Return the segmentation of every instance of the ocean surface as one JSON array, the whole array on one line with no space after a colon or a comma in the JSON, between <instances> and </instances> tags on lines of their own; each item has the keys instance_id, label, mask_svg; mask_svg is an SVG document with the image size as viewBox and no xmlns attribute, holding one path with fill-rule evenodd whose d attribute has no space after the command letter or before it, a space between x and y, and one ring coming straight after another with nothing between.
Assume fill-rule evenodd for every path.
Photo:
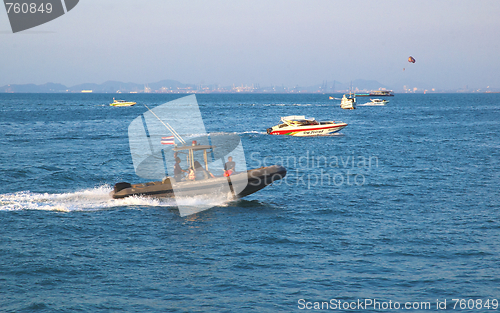
<instances>
[{"instance_id":1,"label":"ocean surface","mask_svg":"<svg viewBox=\"0 0 500 313\"><path fill-rule=\"evenodd\" d=\"M436 311L445 299L448 311L499 312L500 285L500 94L396 94L385 107L361 107L352 111L340 109L338 100L328 100L328 94L288 94L196 95L207 131L234 133L241 137L248 168L282 163L288 170L287 178L239 201L229 201L197 214L181 218L173 200L155 200L146 198L112 199L109 194L116 181L143 182L134 172L128 141L128 125L146 110L183 96L158 94L0 94L0 312L284 312L330 310L347 312L355 309L361 311L399 311L409 302L411 311ZM266 135L266 128L276 125L285 115L305 115L321 120L343 121L350 124L337 135L305 138ZM113 96L139 102L135 107L110 107ZM358 98L358 104L370 101L366 98Z\"/></svg>"}]
</instances>

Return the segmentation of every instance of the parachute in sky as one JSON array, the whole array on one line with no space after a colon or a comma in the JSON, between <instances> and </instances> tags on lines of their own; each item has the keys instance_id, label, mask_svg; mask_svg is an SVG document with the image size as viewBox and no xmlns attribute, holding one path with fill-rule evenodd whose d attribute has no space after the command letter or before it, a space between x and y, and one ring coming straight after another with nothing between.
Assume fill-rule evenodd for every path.
<instances>
[{"instance_id":1,"label":"parachute in sky","mask_svg":"<svg viewBox=\"0 0 500 313\"><path fill-rule=\"evenodd\" d=\"M408 62L413 63L415 63L416 60L411 56L409 56L408 61Z\"/></svg>"}]
</instances>

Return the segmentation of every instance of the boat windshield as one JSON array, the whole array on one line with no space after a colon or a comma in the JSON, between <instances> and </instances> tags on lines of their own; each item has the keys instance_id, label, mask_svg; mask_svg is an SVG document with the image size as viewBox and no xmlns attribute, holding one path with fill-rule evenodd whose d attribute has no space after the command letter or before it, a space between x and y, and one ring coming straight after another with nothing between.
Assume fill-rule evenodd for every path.
<instances>
[{"instance_id":1,"label":"boat windshield","mask_svg":"<svg viewBox=\"0 0 500 313\"><path fill-rule=\"evenodd\" d=\"M290 125L297 126L315 125L319 125L319 123L315 120L310 120L304 119L306 120L287 120L286 123Z\"/></svg>"}]
</instances>

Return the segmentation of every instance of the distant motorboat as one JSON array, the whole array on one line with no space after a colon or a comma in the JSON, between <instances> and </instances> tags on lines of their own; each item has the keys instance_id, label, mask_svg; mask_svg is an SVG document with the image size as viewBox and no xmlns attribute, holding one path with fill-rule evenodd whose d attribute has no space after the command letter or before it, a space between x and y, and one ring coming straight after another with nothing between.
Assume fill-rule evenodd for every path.
<instances>
[{"instance_id":1,"label":"distant motorboat","mask_svg":"<svg viewBox=\"0 0 500 313\"><path fill-rule=\"evenodd\" d=\"M382 106L386 105L389 101L388 100L378 99L369 99L372 101L363 105L368 106Z\"/></svg>"},{"instance_id":2,"label":"distant motorboat","mask_svg":"<svg viewBox=\"0 0 500 313\"><path fill-rule=\"evenodd\" d=\"M356 99L354 95L350 94L348 95L350 96L346 96L346 94L344 94L341 100L341 105L339 106L343 109L348 109L353 110L351 109L356 109Z\"/></svg>"},{"instance_id":3,"label":"distant motorboat","mask_svg":"<svg viewBox=\"0 0 500 313\"><path fill-rule=\"evenodd\" d=\"M113 98L113 103L110 104L110 106L132 106L136 104L136 102L132 102L123 100L115 100L115 98Z\"/></svg>"},{"instance_id":4,"label":"distant motorboat","mask_svg":"<svg viewBox=\"0 0 500 313\"><path fill-rule=\"evenodd\" d=\"M267 129L267 133L271 135L278 135L301 136L316 136L329 135L333 133L337 132L344 128L348 125L347 123L331 121L323 121L319 122L312 118L307 118L304 116L288 116L284 117L281 117L281 123L277 125Z\"/></svg>"}]
</instances>

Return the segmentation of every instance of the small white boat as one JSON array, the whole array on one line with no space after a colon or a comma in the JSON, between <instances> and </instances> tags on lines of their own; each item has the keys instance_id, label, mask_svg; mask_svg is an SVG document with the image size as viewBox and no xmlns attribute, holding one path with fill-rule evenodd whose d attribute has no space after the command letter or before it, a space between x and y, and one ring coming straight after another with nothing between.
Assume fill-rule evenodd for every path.
<instances>
[{"instance_id":1,"label":"small white boat","mask_svg":"<svg viewBox=\"0 0 500 313\"><path fill-rule=\"evenodd\" d=\"M110 104L110 106L132 106L136 104L136 102L131 102L123 100L115 100L115 98L113 98L113 103Z\"/></svg>"},{"instance_id":2,"label":"small white boat","mask_svg":"<svg viewBox=\"0 0 500 313\"><path fill-rule=\"evenodd\" d=\"M277 125L267 129L267 133L273 135L305 136L316 136L329 135L339 131L344 128L348 125L347 123L331 121L325 121L319 122L312 118L307 118L304 116L288 116L284 117L281 117L281 123Z\"/></svg>"},{"instance_id":3,"label":"small white boat","mask_svg":"<svg viewBox=\"0 0 500 313\"><path fill-rule=\"evenodd\" d=\"M356 99L354 95L350 94L348 95L350 96L346 96L346 94L344 94L341 100L341 105L339 106L343 109L356 109Z\"/></svg>"},{"instance_id":4,"label":"small white boat","mask_svg":"<svg viewBox=\"0 0 500 313\"><path fill-rule=\"evenodd\" d=\"M388 100L378 99L371 99L370 98L371 102L364 104L367 106L382 106L386 105L389 101Z\"/></svg>"}]
</instances>

